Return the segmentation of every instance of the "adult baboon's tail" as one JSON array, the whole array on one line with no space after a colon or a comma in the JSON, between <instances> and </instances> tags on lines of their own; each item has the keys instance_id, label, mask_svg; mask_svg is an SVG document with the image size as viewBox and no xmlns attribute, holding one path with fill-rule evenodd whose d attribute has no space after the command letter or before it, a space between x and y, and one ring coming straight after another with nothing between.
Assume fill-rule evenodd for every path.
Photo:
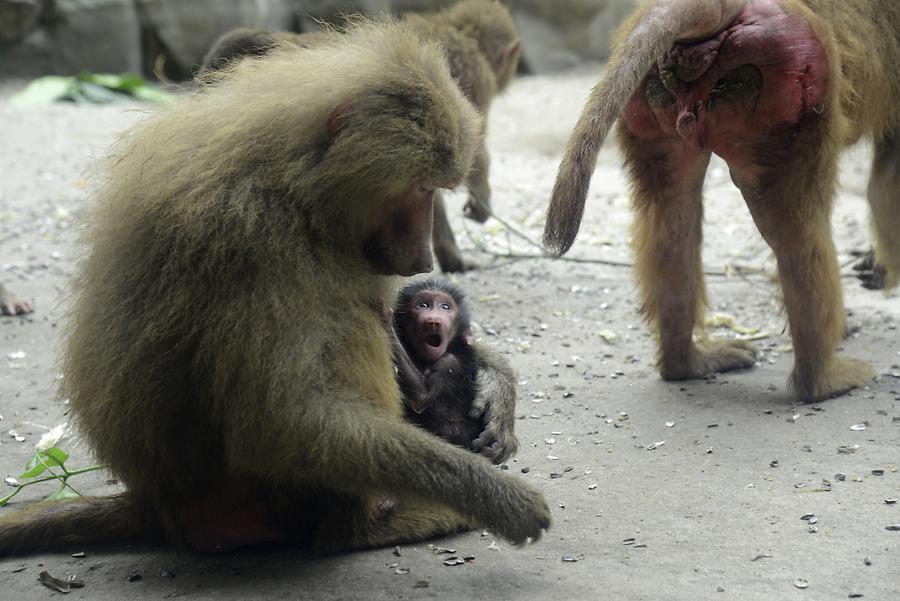
<instances>
[{"instance_id":1,"label":"adult baboon's tail","mask_svg":"<svg viewBox=\"0 0 900 601\"><path fill-rule=\"evenodd\" d=\"M85 544L114 542L159 540L162 535L156 519L133 496L126 493L118 496L104 497L87 497L37 503L22 511L0 518L0 557Z\"/></svg>"},{"instance_id":2,"label":"adult baboon's tail","mask_svg":"<svg viewBox=\"0 0 900 601\"><path fill-rule=\"evenodd\" d=\"M616 37L615 48L602 81L593 89L570 139L559 169L548 210L543 240L551 253L557 256L565 254L571 246L580 226L589 185L599 150L616 118L652 66L678 40L705 38L725 28L734 20L745 0L660 0L645 5L630 17L620 28Z\"/></svg>"}]
</instances>

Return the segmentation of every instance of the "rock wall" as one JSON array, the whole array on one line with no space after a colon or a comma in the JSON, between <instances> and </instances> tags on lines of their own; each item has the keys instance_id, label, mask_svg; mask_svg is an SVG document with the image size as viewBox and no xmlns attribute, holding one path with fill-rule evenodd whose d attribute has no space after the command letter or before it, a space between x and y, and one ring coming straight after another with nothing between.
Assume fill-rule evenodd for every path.
<instances>
[{"instance_id":1,"label":"rock wall","mask_svg":"<svg viewBox=\"0 0 900 601\"><path fill-rule=\"evenodd\" d=\"M31 77L46 74L73 74L81 71L161 73L172 79L188 78L214 40L223 32L240 26L299 31L314 29L318 20L332 21L351 13L379 14L440 9L454 0L0 0L0 77ZM608 55L610 32L634 6L636 0L507 0L523 35L523 64L532 72L548 72L570 67L584 60L604 60Z\"/></svg>"}]
</instances>

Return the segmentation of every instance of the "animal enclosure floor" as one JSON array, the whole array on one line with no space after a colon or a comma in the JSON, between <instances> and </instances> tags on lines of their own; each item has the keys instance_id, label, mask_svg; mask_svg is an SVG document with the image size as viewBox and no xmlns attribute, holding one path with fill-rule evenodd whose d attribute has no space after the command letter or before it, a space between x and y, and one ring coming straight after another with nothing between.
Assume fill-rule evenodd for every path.
<instances>
[{"instance_id":1,"label":"animal enclosure floor","mask_svg":"<svg viewBox=\"0 0 900 601\"><path fill-rule=\"evenodd\" d=\"M515 549L489 532L478 531L429 542L475 560L451 567L425 543L327 558L312 561L289 549L263 549L204 557L160 547L84 548L84 558L56 552L0 561L0 599L43 600L52 594L36 580L43 570L61 579L74 573L86 585L67 595L71 599L107 600L185 598L218 601L254 599L475 599L502 600L605 599L693 601L711 599L806 601L843 600L854 594L881 601L900 598L900 533L885 528L900 521L900 483L900 296L864 291L851 275L849 251L869 248L865 191L870 151L864 144L845 155L833 223L844 274L845 302L855 333L842 344L842 353L871 361L878 375L865 389L817 405L794 405L785 384L794 359L773 280L774 264L722 162L712 162L706 186L704 261L710 295L711 335L754 337L759 359L757 369L682 383L661 382L654 367L655 343L639 315L631 268L601 263L496 257L540 252L494 219L483 226L463 221L461 192L450 196L448 206L462 248L485 268L453 278L472 300L477 336L507 354L520 379L517 431L522 447L507 469L543 490L553 510L554 525L537 544ZM42 434L65 418L66 405L56 392L58 350L66 308L65 287L79 254L75 223L103 171L89 170L121 132L144 116L143 105L12 107L6 99L20 84L0 84L0 281L37 306L30 318L0 318L0 476L19 476ZM488 129L495 213L533 240L538 240L559 157L584 100L601 69L592 67L561 75L519 78L494 106ZM612 143L601 153L581 233L569 257L591 261L630 263L627 187ZM103 473L71 480L82 494L107 494L118 490ZM0 511L7 516L53 490L34 485ZM63 444L72 451L71 466L88 465L89 449Z\"/></svg>"}]
</instances>

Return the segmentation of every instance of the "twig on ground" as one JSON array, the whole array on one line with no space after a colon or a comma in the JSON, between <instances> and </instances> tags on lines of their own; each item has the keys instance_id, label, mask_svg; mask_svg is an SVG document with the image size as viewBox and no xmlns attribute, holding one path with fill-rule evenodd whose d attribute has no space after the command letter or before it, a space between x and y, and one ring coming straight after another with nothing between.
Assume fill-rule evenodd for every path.
<instances>
[{"instance_id":1,"label":"twig on ground","mask_svg":"<svg viewBox=\"0 0 900 601\"><path fill-rule=\"evenodd\" d=\"M477 252L501 259L509 259L509 261L481 268L486 269L497 268L523 260L537 260L544 259L562 261L583 264L598 264L621 268L634 268L634 264L630 262L572 256L554 257L546 251L542 245L504 219L492 214L492 218L502 225L507 233L507 251L499 251L489 248L481 239L474 236L465 219L463 221L465 233ZM713 277L731 277L736 275L746 280L748 275L759 275L771 280L775 275L760 267L754 267L731 264L729 270L705 270L703 274ZM541 253L514 252L509 237L510 233L523 240L541 251Z\"/></svg>"}]
</instances>

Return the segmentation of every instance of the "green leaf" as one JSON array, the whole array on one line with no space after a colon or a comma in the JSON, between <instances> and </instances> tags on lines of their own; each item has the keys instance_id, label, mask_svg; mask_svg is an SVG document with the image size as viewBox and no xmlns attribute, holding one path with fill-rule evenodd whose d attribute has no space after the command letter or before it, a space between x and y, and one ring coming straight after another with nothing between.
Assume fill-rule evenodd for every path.
<instances>
[{"instance_id":1,"label":"green leaf","mask_svg":"<svg viewBox=\"0 0 900 601\"><path fill-rule=\"evenodd\" d=\"M22 90L10 98L10 104L21 106L48 104L68 97L75 84L74 78L59 76L45 76L32 81Z\"/></svg>"},{"instance_id":2,"label":"green leaf","mask_svg":"<svg viewBox=\"0 0 900 601\"><path fill-rule=\"evenodd\" d=\"M78 81L83 82L88 82L111 89L117 89L121 84L121 77L113 74L100 74L87 72L83 72L77 76Z\"/></svg>"},{"instance_id":3,"label":"green leaf","mask_svg":"<svg viewBox=\"0 0 900 601\"><path fill-rule=\"evenodd\" d=\"M57 491L45 498L45 500L57 500L69 498L79 497L80 495L74 491L65 484L63 484Z\"/></svg>"},{"instance_id":4,"label":"green leaf","mask_svg":"<svg viewBox=\"0 0 900 601\"><path fill-rule=\"evenodd\" d=\"M80 104L90 103L95 104L103 104L126 100L129 96L142 101L165 103L174 99L174 95L147 84L143 78L134 74L113 75L109 74L82 73L76 77L48 76L35 79L23 90L11 97L10 103L14 105L27 105L48 104L56 101L67 100Z\"/></svg>"},{"instance_id":5,"label":"green leaf","mask_svg":"<svg viewBox=\"0 0 900 601\"><path fill-rule=\"evenodd\" d=\"M79 76L79 81L89 82L113 90L125 93L130 93L135 89L146 85L145 81L141 76L133 74L125 74L121 75L105 74L83 73Z\"/></svg>"},{"instance_id":6,"label":"green leaf","mask_svg":"<svg viewBox=\"0 0 900 601\"><path fill-rule=\"evenodd\" d=\"M51 447L40 452L46 463L52 466L62 466L70 455L65 451L55 447Z\"/></svg>"},{"instance_id":7,"label":"green leaf","mask_svg":"<svg viewBox=\"0 0 900 601\"><path fill-rule=\"evenodd\" d=\"M79 80L83 82L98 85L111 90L130 95L140 100L162 103L171 101L174 97L173 95L150 85L140 76L135 74L127 74L119 75L84 73L79 76Z\"/></svg>"},{"instance_id":8,"label":"green leaf","mask_svg":"<svg viewBox=\"0 0 900 601\"><path fill-rule=\"evenodd\" d=\"M123 95L107 87L86 81L81 81L78 89L82 96L89 102L96 104L106 104L120 101L124 99Z\"/></svg>"},{"instance_id":9,"label":"green leaf","mask_svg":"<svg viewBox=\"0 0 900 601\"><path fill-rule=\"evenodd\" d=\"M128 91L136 98L144 101L160 103L161 104L170 102L174 100L175 96L172 94L163 90L148 85L144 85Z\"/></svg>"},{"instance_id":10,"label":"green leaf","mask_svg":"<svg viewBox=\"0 0 900 601\"><path fill-rule=\"evenodd\" d=\"M18 477L21 479L33 478L39 475L45 471L46 467L41 460L37 451L29 460L25 467L26 471Z\"/></svg>"}]
</instances>

